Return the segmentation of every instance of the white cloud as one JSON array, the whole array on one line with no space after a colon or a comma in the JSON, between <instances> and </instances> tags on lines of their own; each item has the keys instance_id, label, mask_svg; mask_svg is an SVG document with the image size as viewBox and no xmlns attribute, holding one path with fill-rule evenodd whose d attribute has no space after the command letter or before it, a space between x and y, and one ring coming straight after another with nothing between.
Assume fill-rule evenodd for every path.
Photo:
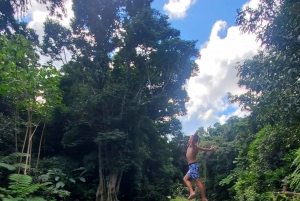
<instances>
[{"instance_id":1,"label":"white cloud","mask_svg":"<svg viewBox=\"0 0 300 201\"><path fill-rule=\"evenodd\" d=\"M249 7L253 9L257 9L259 4L260 0L252 0L248 2L243 5L242 9L247 9L245 8Z\"/></svg>"},{"instance_id":2,"label":"white cloud","mask_svg":"<svg viewBox=\"0 0 300 201\"><path fill-rule=\"evenodd\" d=\"M42 37L44 33L43 31L44 27L43 24L45 21L48 16L49 18L49 12L46 7L46 5L38 3L36 0L32 1L31 5L28 10L26 17L31 19L31 20L28 25L28 27L35 29L40 37ZM69 27L70 25L71 20L74 16L74 14L72 8L72 0L67 0L65 4L67 15L67 16L63 18L60 22L63 26ZM50 18L55 19L54 17L50 17Z\"/></svg>"},{"instance_id":3,"label":"white cloud","mask_svg":"<svg viewBox=\"0 0 300 201\"><path fill-rule=\"evenodd\" d=\"M196 3L196 0L169 0L169 1L166 5L165 3L163 8L169 16L171 18L184 18L186 16L186 12L190 7L192 5Z\"/></svg>"},{"instance_id":4,"label":"white cloud","mask_svg":"<svg viewBox=\"0 0 300 201\"><path fill-rule=\"evenodd\" d=\"M44 23L47 17L51 18L52 19L56 19L55 17L51 17L49 16L49 12L46 7L46 5L38 3L37 0L33 0L26 14L26 18L31 20L28 24L28 27L34 29L39 36L39 39L41 42L44 34ZM70 23L72 18L74 17L74 13L72 9L72 0L66 0L65 5L67 16L65 17L61 20L59 20L62 25L66 27L70 27ZM50 59L44 56L40 56L40 61L42 64L49 60ZM60 67L62 64L62 62L54 62L55 67ZM69 60L72 57L68 51L66 55Z\"/></svg>"},{"instance_id":5,"label":"white cloud","mask_svg":"<svg viewBox=\"0 0 300 201\"><path fill-rule=\"evenodd\" d=\"M247 114L241 111L237 105L230 105L227 100L227 93L230 92L233 94L240 94L244 92L244 89L239 88L237 85L238 78L236 76L237 72L235 68L237 62L242 61L247 58L251 58L257 51L259 47L259 43L255 39L255 35L241 33L238 26L234 26L230 27L226 30L226 22L222 21L217 21L212 28L209 40L202 46L200 52L202 58L196 61L199 66L200 72L198 76L191 78L188 82L188 86L187 90L190 98L190 100L186 105L189 114L185 117L181 118L183 124L184 132L191 133L201 126L207 127L217 122L224 123L231 116L236 115L242 117ZM219 32L225 30L227 31L226 37L222 38L219 36Z\"/></svg>"},{"instance_id":6,"label":"white cloud","mask_svg":"<svg viewBox=\"0 0 300 201\"><path fill-rule=\"evenodd\" d=\"M260 45L255 41L255 35L243 34L239 31L239 28L235 26L228 28L226 37L221 39L218 35L219 32L226 27L226 22L222 21L217 21L213 27L211 33L209 40L206 44L200 51L201 59L197 60L200 70L199 75L190 79L188 85L188 91L191 101L186 105L190 115L202 108L212 107L218 110L225 110L228 104L222 100L228 91L236 94L240 94L244 91L238 87L235 66L237 62L254 55L254 54Z\"/></svg>"},{"instance_id":7,"label":"white cloud","mask_svg":"<svg viewBox=\"0 0 300 201\"><path fill-rule=\"evenodd\" d=\"M201 114L197 117L200 119L206 120L212 115L213 111L214 110L210 109L208 110L203 114Z\"/></svg>"}]
</instances>

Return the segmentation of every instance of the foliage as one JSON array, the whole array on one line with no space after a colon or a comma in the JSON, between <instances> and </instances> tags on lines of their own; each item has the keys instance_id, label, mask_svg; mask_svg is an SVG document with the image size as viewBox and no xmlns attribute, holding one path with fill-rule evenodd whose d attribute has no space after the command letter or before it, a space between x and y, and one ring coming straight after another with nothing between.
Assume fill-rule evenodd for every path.
<instances>
[{"instance_id":1,"label":"foliage","mask_svg":"<svg viewBox=\"0 0 300 201\"><path fill-rule=\"evenodd\" d=\"M60 101L60 93L57 87L60 75L53 66L44 66L40 69L37 61L38 57L34 51L34 45L30 42L20 35L15 35L12 40L2 36L0 38L0 48L1 46L0 59L1 63L0 68L3 72L1 75L0 94L9 96L18 100L16 103L18 107L31 107L39 113L45 114L48 108L53 104L58 104ZM43 97L45 101L44 103L40 101L33 101L38 97ZM41 107L41 112L37 109Z\"/></svg>"},{"instance_id":2,"label":"foliage","mask_svg":"<svg viewBox=\"0 0 300 201\"><path fill-rule=\"evenodd\" d=\"M262 200L268 198L281 199L285 200L284 196L280 195L276 198L269 195L268 192L273 191L279 186L282 179L292 173L290 167L294 158L294 150L299 149L299 91L299 74L297 70L299 63L299 38L298 17L299 1L287 0L278 1L270 0L261 0L257 8L248 8L238 11L237 22L243 32L247 32L254 33L262 46L262 50L252 58L241 62L237 66L239 80L238 85L245 88L247 92L241 95L235 95L229 94L229 101L239 103L243 109L252 112L250 117L257 129L252 131L252 140L246 142L242 149L239 150L239 156L236 161L237 166L227 178L221 182L222 184L234 181L236 182L230 190L236 200ZM296 178L291 178L295 187Z\"/></svg>"},{"instance_id":3,"label":"foliage","mask_svg":"<svg viewBox=\"0 0 300 201\"><path fill-rule=\"evenodd\" d=\"M44 50L55 60L61 59L58 55L65 49L72 51L73 43L80 54L76 56L61 68L65 76L62 77L61 85L64 95L63 102L69 109L65 119L67 125L63 132L63 144L68 150L82 149L84 145L89 144L89 148L84 150L86 155L98 151L99 181L97 195L97 200L116 199L119 188L126 194L133 191L140 196L156 200L171 192L168 188L162 187L167 184L161 175L166 175L169 179L173 178L174 170L172 163L173 159L169 157L170 151L168 147L166 135L178 132L181 127L180 122L174 116L186 114L184 103L188 100L186 91L183 87L189 77L195 74L198 69L194 61L198 54L194 41L185 41L180 39L179 31L171 28L165 16L150 8L150 1L136 1L96 2L76 1L74 5L75 18L69 31L61 27L57 22L47 21L45 25ZM128 176L126 171L133 171L135 185L125 186L130 190L123 190L122 178ZM71 33L75 36L69 40L63 40L56 36L54 32L65 36ZM115 34L117 29L125 29L121 34ZM95 7L108 9L105 13ZM143 48L142 53L135 51L139 47ZM121 49L111 56L115 48ZM106 186L113 186L110 190L105 190ZM148 54L147 49L152 49ZM89 40L93 40L93 45ZM84 158L84 153L80 156Z\"/></svg>"},{"instance_id":4,"label":"foliage","mask_svg":"<svg viewBox=\"0 0 300 201\"><path fill-rule=\"evenodd\" d=\"M251 59L241 62L237 67L239 80L238 85L247 89L247 93L237 96L230 96L230 102L239 102L245 110L256 111L258 119L272 123L282 121L288 125L297 125L299 121L298 115L299 101L299 85L298 81L299 75L297 68L299 65L299 39L298 17L299 15L298 11L300 4L298 1L288 0L279 1L269 0L261 0L258 9L253 9L249 8L239 12L237 23L241 26L242 31L255 33L265 50L256 55Z\"/></svg>"},{"instance_id":5,"label":"foliage","mask_svg":"<svg viewBox=\"0 0 300 201\"><path fill-rule=\"evenodd\" d=\"M19 162L16 162L21 158L19 157L23 157L27 155L23 153L16 152L4 157L0 157L0 168L5 168L11 171L15 170L19 167L24 168L24 164L23 164Z\"/></svg>"},{"instance_id":6,"label":"foliage","mask_svg":"<svg viewBox=\"0 0 300 201\"><path fill-rule=\"evenodd\" d=\"M291 186L295 191L299 192L300 188L300 149L298 149L295 155L296 155L296 156L292 164L295 168L294 172L290 175L291 181Z\"/></svg>"},{"instance_id":7,"label":"foliage","mask_svg":"<svg viewBox=\"0 0 300 201\"><path fill-rule=\"evenodd\" d=\"M252 200L250 199L264 200L260 195L266 192L275 191L277 187L279 187L282 179L287 176L290 172L288 165L290 163L293 156L293 152L289 153L288 151L290 150L289 146L284 146L284 140L286 133L282 132L278 126L274 127L266 126L256 135L256 139L250 144L250 148L248 152L246 160L241 159L237 160L237 168L231 173L231 177L237 176L237 182L232 186L236 194L235 197L236 200ZM248 169L244 169L245 166L248 166ZM283 138L278 137L281 135Z\"/></svg>"},{"instance_id":8,"label":"foliage","mask_svg":"<svg viewBox=\"0 0 300 201\"><path fill-rule=\"evenodd\" d=\"M26 109L26 129L24 137L24 142L22 148L22 154L25 149L25 145L27 145L25 168L24 171L26 175L28 166L30 166L31 162L31 158L28 158L31 154L33 137L39 124L43 120L45 120L55 105L59 104L61 99L60 92L58 85L60 78L60 73L52 66L44 66L40 67L37 60L38 58L34 50L35 46L21 35L14 35L11 39L4 36L0 36L0 45L1 49L0 54L0 69L2 72L0 75L0 94L4 95L13 100L16 111L16 118L19 118L19 112ZM20 141L17 133L15 133L15 149L18 150L18 141Z\"/></svg>"},{"instance_id":9,"label":"foliage","mask_svg":"<svg viewBox=\"0 0 300 201\"><path fill-rule=\"evenodd\" d=\"M83 176L86 172L85 168L84 169L83 167L72 170L69 174L63 173L61 169L57 169L49 170L46 174L39 176L39 180L42 182L51 182L52 184L47 189L48 193L53 196L57 196L60 198L66 198L70 197L71 192L70 192L78 182L85 183L86 181L84 177Z\"/></svg>"},{"instance_id":10,"label":"foliage","mask_svg":"<svg viewBox=\"0 0 300 201\"><path fill-rule=\"evenodd\" d=\"M23 200L23 198L29 198L28 196L32 194L40 188L42 187L50 184L50 182L43 183L31 184L32 182L32 177L28 176L29 175L16 174L12 174L8 176L10 181L7 189L3 188L0 188L1 193L0 196L4 200ZM34 198L37 200L43 200L45 199L39 198Z\"/></svg>"},{"instance_id":11,"label":"foliage","mask_svg":"<svg viewBox=\"0 0 300 201\"><path fill-rule=\"evenodd\" d=\"M14 146L14 126L14 122L12 118L11 117L0 112L0 120L1 124L0 131L0 149L1 155L7 155L15 151ZM5 107L7 106L2 106ZM2 107L1 105L0 107Z\"/></svg>"},{"instance_id":12,"label":"foliage","mask_svg":"<svg viewBox=\"0 0 300 201\"><path fill-rule=\"evenodd\" d=\"M151 0L73 1L74 18L69 28L63 27L60 22L49 18L45 21L43 43L39 48L36 34L26 27L26 23L19 22L12 16L26 12L29 1L0 1L0 90L0 156L8 156L0 158L1 177L0 188L2 200L76 200L112 201L117 200L145 200L149 201L182 200L188 193L181 179L187 170L185 155L188 137L183 132L178 117L186 114L185 104L188 99L185 82L199 71L195 59L199 56L195 41L181 40L179 31L172 28L166 16L151 8ZM253 200L294 200L282 194L273 195L281 186L281 180L289 174L292 190L299 190L299 144L299 51L299 1L289 0L261 0L257 9L248 8L238 11L237 22L243 32L254 33L264 49L251 59L240 62L237 66L240 87L246 88L247 92L241 95L229 95L229 102L237 102L252 114L245 118L231 117L222 126L219 122L205 129L201 127L195 132L201 137L200 146L217 145L216 152L201 152L196 160L200 163L201 178L206 188L208 199L212 201ZM61 18L65 13L62 0L38 1L48 5L51 12ZM37 167L23 173L30 175L13 174L6 178L17 167L32 167L33 163ZM45 66L40 65L38 53L51 57ZM64 64L59 71L51 65L56 60ZM25 165L19 156L26 158ZM21 150L23 154L19 153L9 154Z\"/></svg>"},{"instance_id":13,"label":"foliage","mask_svg":"<svg viewBox=\"0 0 300 201\"><path fill-rule=\"evenodd\" d=\"M206 189L208 199L213 200L232 200L227 189L231 188L234 183L230 180L220 186L220 182L229 175L232 170L236 167L236 164L232 162L238 157L238 148L241 148L241 146L237 146L238 141L241 136L246 136L250 134L245 128L249 128L248 120L240 118L234 116L227 120L226 124L222 125L217 123L212 126L208 128L205 133L203 129L198 129L198 132L202 132L202 136L200 141L200 145L204 147L209 147L214 144L217 148L215 152L201 152L197 159L200 165L201 179ZM245 142L245 139L242 141Z\"/></svg>"},{"instance_id":14,"label":"foliage","mask_svg":"<svg viewBox=\"0 0 300 201\"><path fill-rule=\"evenodd\" d=\"M47 200L73 200L77 199L82 200L90 200L94 199L96 188L94 183L96 172L94 161L97 161L97 155L86 156L81 163L77 160L70 158L72 157L61 156L53 157L42 158L38 169L32 169L31 173L34 175L34 180L38 182L51 182L51 184L37 193L37 195L42 196ZM78 165L82 164L82 166Z\"/></svg>"}]
</instances>

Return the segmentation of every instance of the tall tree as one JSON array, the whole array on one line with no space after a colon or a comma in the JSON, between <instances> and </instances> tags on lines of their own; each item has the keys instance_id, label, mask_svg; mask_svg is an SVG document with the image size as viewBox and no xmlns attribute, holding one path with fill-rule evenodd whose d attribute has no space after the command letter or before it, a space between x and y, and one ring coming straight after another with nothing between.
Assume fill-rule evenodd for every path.
<instances>
[{"instance_id":1,"label":"tall tree","mask_svg":"<svg viewBox=\"0 0 300 201\"><path fill-rule=\"evenodd\" d=\"M243 31L248 31L256 34L258 39L266 51L260 53L249 60L245 60L238 65L239 86L247 88L247 93L240 96L231 96L230 99L233 102L239 102L247 110L253 111L257 110L257 115L261 120L273 123L276 121L283 121L288 125L297 125L299 122L299 96L299 74L298 70L299 62L299 33L298 11L300 4L298 1L287 0L279 1L269 1L261 0L258 9L247 8L247 9L239 12L237 23L241 26Z\"/></svg>"},{"instance_id":2,"label":"tall tree","mask_svg":"<svg viewBox=\"0 0 300 201\"><path fill-rule=\"evenodd\" d=\"M237 166L231 175L240 175L232 190L236 193L235 200L264 200L271 197L269 191L273 191L275 187L279 185L278 181L289 173L293 150L298 147L299 129L299 74L298 70L299 64L299 29L298 10L300 5L299 1L287 0L278 1L268 0L261 0L258 7L254 9L247 8L238 12L237 24L240 25L242 31L256 34L258 40L264 49L252 58L241 62L237 67L239 80L238 85L247 89L247 92L239 96L230 95L228 99L232 102L238 102L244 109L252 112L250 118L256 120L256 131L252 132L253 142L246 141L249 146L240 150ZM259 189L256 185L249 186L255 183L260 185ZM246 166L249 170L244 170Z\"/></svg>"},{"instance_id":3,"label":"tall tree","mask_svg":"<svg viewBox=\"0 0 300 201\"><path fill-rule=\"evenodd\" d=\"M74 2L75 17L72 24L71 32L60 28L54 29L61 33L72 33L70 40L74 42L76 49L79 53L76 59L64 65L62 69L65 75L62 80L61 87L64 92L64 102L69 108L68 119L70 123L64 135L63 142L65 146L79 148L88 143L96 142L87 149L85 153L98 151L98 163L99 181L95 200L116 200L122 176L128 168L136 170L136 174L146 174L147 180L134 178L139 185L147 184L154 185L162 171L167 171L167 164L172 165L170 160L168 164L155 160L158 156L156 153L159 146L164 153L164 158L168 156L167 140L163 137L180 129L180 125L176 117L186 113L184 104L188 99L184 86L188 78L196 73L198 69L194 61L198 54L194 41L187 41L181 40L179 31L171 28L166 16L161 15L158 11L150 9L150 1L78 1ZM56 55L64 47L71 49L68 41L57 38L52 30L47 27L57 27L57 23L48 21L46 25L46 31L44 39L46 50L52 53L54 60ZM161 188L156 195L166 194L166 189ZM155 170L156 165L160 166L163 170ZM150 170L150 175L145 173ZM150 156L151 160L145 160ZM154 168L146 167L150 165Z\"/></svg>"},{"instance_id":4,"label":"tall tree","mask_svg":"<svg viewBox=\"0 0 300 201\"><path fill-rule=\"evenodd\" d=\"M20 139L16 122L15 126L15 151L18 152L20 147L19 142L23 142L22 151L23 152L27 153L24 172L26 174L28 169L31 164L32 144L34 134L41 121L44 121L47 117L54 105L59 104L61 98L58 86L60 74L58 72L53 66L39 66L37 54L34 51L35 46L22 35L14 35L10 39L4 36L0 36L0 67L1 71L0 78L0 94L5 96L11 100L14 106L15 110L16 121L18 121L21 116L25 115L26 129L24 136L23 134L24 139ZM26 114L23 114L23 110L25 110Z\"/></svg>"}]
</instances>

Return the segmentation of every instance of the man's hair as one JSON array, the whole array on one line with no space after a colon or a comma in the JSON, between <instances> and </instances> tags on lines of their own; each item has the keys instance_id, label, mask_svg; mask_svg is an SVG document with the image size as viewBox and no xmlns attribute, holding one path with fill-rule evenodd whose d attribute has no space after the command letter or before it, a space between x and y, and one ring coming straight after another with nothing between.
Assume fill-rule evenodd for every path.
<instances>
[{"instance_id":1,"label":"man's hair","mask_svg":"<svg viewBox=\"0 0 300 201\"><path fill-rule=\"evenodd\" d=\"M200 137L196 134L194 134L193 137L193 142L196 143L198 142L199 138Z\"/></svg>"}]
</instances>

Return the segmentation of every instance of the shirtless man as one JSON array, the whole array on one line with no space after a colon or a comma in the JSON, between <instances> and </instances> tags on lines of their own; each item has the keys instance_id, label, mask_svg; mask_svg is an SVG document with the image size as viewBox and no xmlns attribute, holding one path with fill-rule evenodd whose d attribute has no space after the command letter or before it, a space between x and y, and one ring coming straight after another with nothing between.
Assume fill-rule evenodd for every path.
<instances>
[{"instance_id":1,"label":"shirtless man","mask_svg":"<svg viewBox=\"0 0 300 201\"><path fill-rule=\"evenodd\" d=\"M188 179L195 179L195 182L199 189L201 194L202 200L203 201L208 201L206 197L204 188L202 183L199 178L199 175L198 170L199 166L197 162L196 161L196 157L198 153L199 150L204 151L214 151L216 147L212 146L210 148L206 148L198 147L197 145L199 137L197 134L193 134L195 135L190 136L188 143L188 147L187 149L186 156L189 167L189 169L187 173L184 177L183 179L190 193L188 200L189 200L193 199L196 195L191 183Z\"/></svg>"}]
</instances>

